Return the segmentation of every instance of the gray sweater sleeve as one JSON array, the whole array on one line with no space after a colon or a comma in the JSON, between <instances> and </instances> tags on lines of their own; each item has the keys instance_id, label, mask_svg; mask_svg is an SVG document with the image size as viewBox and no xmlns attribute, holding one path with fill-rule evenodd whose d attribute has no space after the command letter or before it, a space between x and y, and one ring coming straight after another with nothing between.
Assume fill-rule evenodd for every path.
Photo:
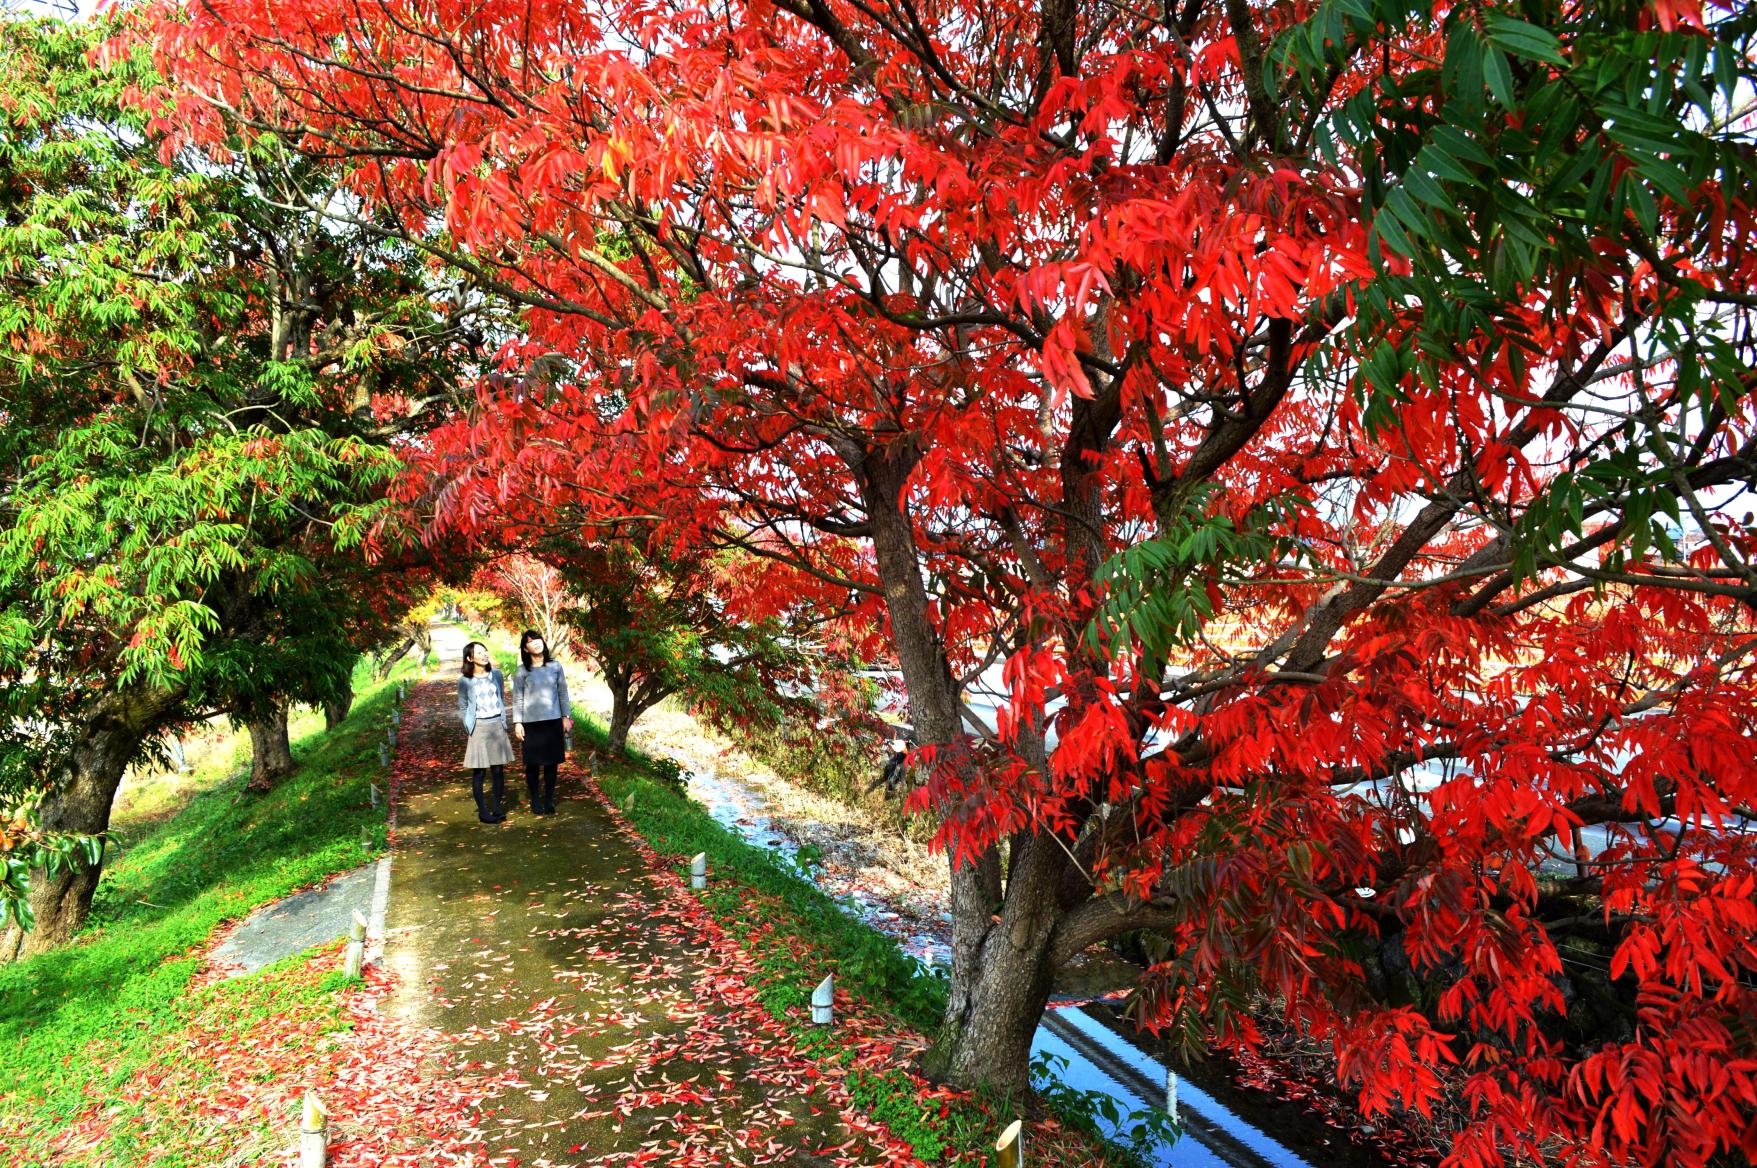
<instances>
[{"instance_id":1,"label":"gray sweater sleeve","mask_svg":"<svg viewBox=\"0 0 1757 1168\"><path fill-rule=\"evenodd\" d=\"M511 720L514 725L521 725L524 721L524 697L528 688L527 671L521 667L513 672Z\"/></svg>"},{"instance_id":2,"label":"gray sweater sleeve","mask_svg":"<svg viewBox=\"0 0 1757 1168\"><path fill-rule=\"evenodd\" d=\"M571 705L566 676L565 668L557 664L558 678L558 689L561 707L561 718L572 718Z\"/></svg>"},{"instance_id":3,"label":"gray sweater sleeve","mask_svg":"<svg viewBox=\"0 0 1757 1168\"><path fill-rule=\"evenodd\" d=\"M470 708L471 703L468 679L460 677L457 684L457 704L459 720L468 732L471 728Z\"/></svg>"}]
</instances>

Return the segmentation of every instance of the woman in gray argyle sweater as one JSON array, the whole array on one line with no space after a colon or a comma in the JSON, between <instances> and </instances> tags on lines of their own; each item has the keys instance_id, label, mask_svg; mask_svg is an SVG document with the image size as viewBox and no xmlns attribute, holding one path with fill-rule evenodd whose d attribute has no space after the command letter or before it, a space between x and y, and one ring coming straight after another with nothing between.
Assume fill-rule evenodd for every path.
<instances>
[{"instance_id":1,"label":"woman in gray argyle sweater","mask_svg":"<svg viewBox=\"0 0 1757 1168\"><path fill-rule=\"evenodd\" d=\"M500 670L494 666L485 645L472 641L465 650L461 676L458 682L458 713L468 738L464 764L472 773L473 792L480 822L497 823L504 821L505 766L514 759L507 736L505 679ZM485 799L484 780L492 774L492 804Z\"/></svg>"}]
</instances>

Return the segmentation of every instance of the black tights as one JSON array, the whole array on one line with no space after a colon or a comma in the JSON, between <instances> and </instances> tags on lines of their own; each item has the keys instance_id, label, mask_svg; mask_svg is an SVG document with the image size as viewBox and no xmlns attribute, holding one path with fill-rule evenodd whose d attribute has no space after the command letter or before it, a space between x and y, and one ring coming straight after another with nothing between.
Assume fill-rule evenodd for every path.
<instances>
[{"instance_id":1,"label":"black tights","mask_svg":"<svg viewBox=\"0 0 1757 1168\"><path fill-rule=\"evenodd\" d=\"M480 815L491 815L495 817L504 816L505 768L502 764L486 768L473 768L472 773L472 782L474 798ZM491 809L484 802L484 780L492 773L492 789L493 801Z\"/></svg>"},{"instance_id":2,"label":"black tights","mask_svg":"<svg viewBox=\"0 0 1757 1168\"><path fill-rule=\"evenodd\" d=\"M525 767L525 776L531 806L533 810L543 809L553 810L558 770L558 763L543 764L527 763ZM541 772L542 786L541 799L539 799L539 772Z\"/></svg>"}]
</instances>

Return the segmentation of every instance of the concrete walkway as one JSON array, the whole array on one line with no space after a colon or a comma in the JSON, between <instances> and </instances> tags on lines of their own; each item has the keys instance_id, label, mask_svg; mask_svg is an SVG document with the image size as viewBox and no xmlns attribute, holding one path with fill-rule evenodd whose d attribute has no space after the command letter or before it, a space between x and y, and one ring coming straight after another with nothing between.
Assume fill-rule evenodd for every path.
<instances>
[{"instance_id":1,"label":"concrete walkway","mask_svg":"<svg viewBox=\"0 0 1757 1168\"><path fill-rule=\"evenodd\" d=\"M341 874L319 887L308 889L256 910L212 950L209 961L229 977L244 976L272 963L348 935L354 911L369 917L380 863L375 862Z\"/></svg>"},{"instance_id":2,"label":"concrete walkway","mask_svg":"<svg viewBox=\"0 0 1757 1168\"><path fill-rule=\"evenodd\" d=\"M405 711L402 747L392 771L397 817L383 963L401 979L390 1013L452 1037L471 1070L494 1083L482 1128L459 1139L479 1146L491 1163L529 1165L849 1165L906 1163L883 1130L849 1109L842 1087L796 1054L786 1034L757 1005L742 975L749 962L671 878L652 875L637 845L595 796L571 761L562 768L557 815L534 819L522 799L503 825L479 824L461 760L464 738L455 718L455 668L465 637L448 627L434 638L443 669L413 692ZM507 778L522 790L522 771L515 763Z\"/></svg>"}]
</instances>

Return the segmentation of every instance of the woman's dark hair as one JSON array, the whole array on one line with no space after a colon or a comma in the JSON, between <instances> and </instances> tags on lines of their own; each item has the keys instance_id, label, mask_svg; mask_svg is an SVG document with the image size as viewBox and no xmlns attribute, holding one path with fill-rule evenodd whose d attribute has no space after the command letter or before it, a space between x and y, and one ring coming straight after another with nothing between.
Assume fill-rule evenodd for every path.
<instances>
[{"instance_id":1,"label":"woman's dark hair","mask_svg":"<svg viewBox=\"0 0 1757 1168\"><path fill-rule=\"evenodd\" d=\"M462 674L466 678L474 677L476 668L473 658L474 650L478 647L487 648L482 642L472 641L464 648Z\"/></svg>"},{"instance_id":2,"label":"woman's dark hair","mask_svg":"<svg viewBox=\"0 0 1757 1168\"><path fill-rule=\"evenodd\" d=\"M520 636L519 649L522 665L527 672L533 669L532 657L528 649L529 642L533 640L540 640L544 641L543 664L549 664L553 660L550 649L548 639L534 629L528 629Z\"/></svg>"}]
</instances>

